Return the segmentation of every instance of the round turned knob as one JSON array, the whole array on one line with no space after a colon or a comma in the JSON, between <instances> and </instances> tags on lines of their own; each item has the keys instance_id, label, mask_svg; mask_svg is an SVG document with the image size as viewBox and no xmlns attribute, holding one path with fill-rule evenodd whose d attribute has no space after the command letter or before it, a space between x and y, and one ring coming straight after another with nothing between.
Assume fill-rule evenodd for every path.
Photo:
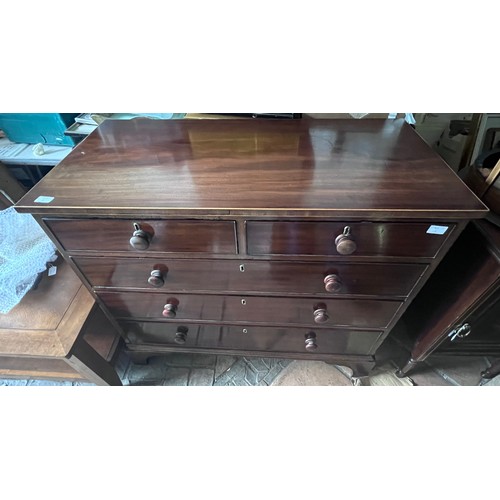
<instances>
[{"instance_id":1,"label":"round turned knob","mask_svg":"<svg viewBox=\"0 0 500 500\"><path fill-rule=\"evenodd\" d=\"M324 323L328 321L329 317L327 313L326 308L319 308L314 311L314 322L317 323Z\"/></svg>"},{"instance_id":2,"label":"round turned knob","mask_svg":"<svg viewBox=\"0 0 500 500\"><path fill-rule=\"evenodd\" d=\"M335 274L329 274L324 278L325 290L328 292L334 292L332 293L340 292L342 287L342 282L339 276Z\"/></svg>"},{"instance_id":3,"label":"round turned knob","mask_svg":"<svg viewBox=\"0 0 500 500\"><path fill-rule=\"evenodd\" d=\"M166 303L164 307L162 314L164 317L169 318L175 318L176 316L177 305L176 305L172 303Z\"/></svg>"},{"instance_id":4,"label":"round turned knob","mask_svg":"<svg viewBox=\"0 0 500 500\"><path fill-rule=\"evenodd\" d=\"M163 273L159 270L152 270L150 276L148 279L148 283L153 286L156 287L161 287L165 284Z\"/></svg>"},{"instance_id":5,"label":"round turned knob","mask_svg":"<svg viewBox=\"0 0 500 500\"><path fill-rule=\"evenodd\" d=\"M179 327L175 334L174 341L177 344L181 345L186 343L187 333L188 333L188 329L184 327Z\"/></svg>"},{"instance_id":6,"label":"round turned knob","mask_svg":"<svg viewBox=\"0 0 500 500\"><path fill-rule=\"evenodd\" d=\"M318 346L316 342L316 334L313 332L311 332L305 335L305 349L308 351L313 351L317 350Z\"/></svg>"},{"instance_id":7,"label":"round turned knob","mask_svg":"<svg viewBox=\"0 0 500 500\"><path fill-rule=\"evenodd\" d=\"M357 248L357 245L353 238L351 234L351 229L348 225L344 229L342 234L336 237L335 242L337 252L342 255L349 255L355 252Z\"/></svg>"},{"instance_id":8,"label":"round turned knob","mask_svg":"<svg viewBox=\"0 0 500 500\"><path fill-rule=\"evenodd\" d=\"M134 227L135 231L129 241L131 246L135 249L141 250L145 250L149 247L150 239L150 235L145 231L140 228L139 224L134 223Z\"/></svg>"}]
</instances>

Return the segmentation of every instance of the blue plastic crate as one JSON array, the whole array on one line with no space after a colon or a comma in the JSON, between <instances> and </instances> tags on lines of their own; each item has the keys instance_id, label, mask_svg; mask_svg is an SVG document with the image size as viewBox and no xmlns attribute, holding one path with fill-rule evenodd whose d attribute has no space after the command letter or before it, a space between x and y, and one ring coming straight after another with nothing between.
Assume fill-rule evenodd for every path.
<instances>
[{"instance_id":1,"label":"blue plastic crate","mask_svg":"<svg viewBox=\"0 0 500 500\"><path fill-rule=\"evenodd\" d=\"M73 123L75 118L80 113L0 113L0 129L4 131L9 140L13 142L33 144L40 143L50 145L57 145L74 146L75 142L72 137L64 135L65 130Z\"/></svg>"}]
</instances>

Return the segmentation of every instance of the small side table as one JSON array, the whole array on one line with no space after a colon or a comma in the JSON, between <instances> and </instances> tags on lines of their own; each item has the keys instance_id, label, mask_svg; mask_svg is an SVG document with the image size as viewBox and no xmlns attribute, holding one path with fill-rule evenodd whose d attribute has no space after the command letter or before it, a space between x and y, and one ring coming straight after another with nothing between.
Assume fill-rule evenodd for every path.
<instances>
[{"instance_id":1,"label":"small side table","mask_svg":"<svg viewBox=\"0 0 500 500\"><path fill-rule=\"evenodd\" d=\"M57 263L57 274L49 277L46 271L37 288L28 292L21 302L7 314L0 314L0 378L76 380L86 380L99 385L123 385L112 363L120 342L120 337L113 325L98 307L89 291L83 286L73 270L60 258Z\"/></svg>"},{"instance_id":2,"label":"small side table","mask_svg":"<svg viewBox=\"0 0 500 500\"><path fill-rule=\"evenodd\" d=\"M493 358L500 358L500 228L482 219L469 224L405 313L394 330L395 336L401 325L401 331L405 330L411 347L411 357L397 374L404 377L420 362L424 360L432 353L466 356L485 356ZM484 378L492 378L500 372L500 362L494 361L491 367L480 374Z\"/></svg>"}]
</instances>

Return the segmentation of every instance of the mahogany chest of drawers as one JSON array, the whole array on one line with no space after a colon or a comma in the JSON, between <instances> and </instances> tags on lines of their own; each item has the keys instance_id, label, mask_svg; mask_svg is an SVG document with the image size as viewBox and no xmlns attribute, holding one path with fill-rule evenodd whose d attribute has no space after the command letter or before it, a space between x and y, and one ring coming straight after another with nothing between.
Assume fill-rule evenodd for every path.
<instances>
[{"instance_id":1,"label":"mahogany chest of drawers","mask_svg":"<svg viewBox=\"0 0 500 500\"><path fill-rule=\"evenodd\" d=\"M16 205L17 210L34 215L93 294L109 318L119 326L131 356L137 361L174 351L251 355L321 360L351 367L358 377L367 374L374 364L374 353L470 219L484 218L488 210L406 122L399 120L140 120L105 122L81 143Z\"/></svg>"}]
</instances>

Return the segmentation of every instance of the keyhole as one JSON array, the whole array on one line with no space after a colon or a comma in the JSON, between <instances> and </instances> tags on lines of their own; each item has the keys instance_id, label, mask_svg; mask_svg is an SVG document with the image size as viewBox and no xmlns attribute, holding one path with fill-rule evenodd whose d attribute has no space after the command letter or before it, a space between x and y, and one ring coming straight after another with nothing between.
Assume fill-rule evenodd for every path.
<instances>
[{"instance_id":1,"label":"keyhole","mask_svg":"<svg viewBox=\"0 0 500 500\"><path fill-rule=\"evenodd\" d=\"M241 302L242 305L246 305L246 300L244 299L242 299Z\"/></svg>"},{"instance_id":2,"label":"keyhole","mask_svg":"<svg viewBox=\"0 0 500 500\"><path fill-rule=\"evenodd\" d=\"M245 267L243 264L239 266L240 273L241 272L245 272Z\"/></svg>"}]
</instances>

